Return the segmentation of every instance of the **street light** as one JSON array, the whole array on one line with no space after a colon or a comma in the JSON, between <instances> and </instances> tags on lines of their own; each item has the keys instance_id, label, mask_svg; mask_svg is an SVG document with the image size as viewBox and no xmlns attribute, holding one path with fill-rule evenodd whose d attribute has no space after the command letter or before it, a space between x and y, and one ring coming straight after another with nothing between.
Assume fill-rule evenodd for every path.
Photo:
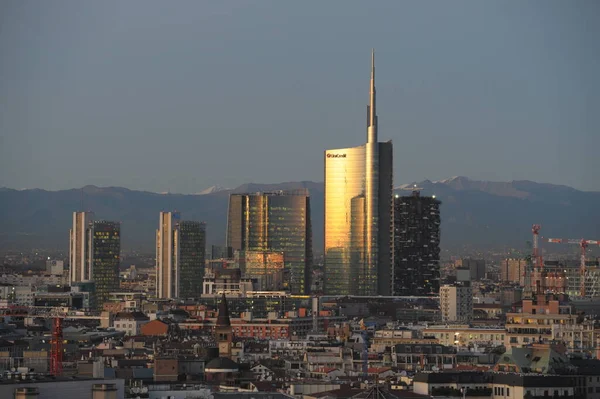
<instances>
[{"instance_id":1,"label":"street light","mask_svg":"<svg viewBox=\"0 0 600 399\"><path fill-rule=\"evenodd\" d=\"M459 349L459 342L460 344L459 337L460 333L459 332L455 332L454 337L454 344L456 345L457 353Z\"/></svg>"}]
</instances>

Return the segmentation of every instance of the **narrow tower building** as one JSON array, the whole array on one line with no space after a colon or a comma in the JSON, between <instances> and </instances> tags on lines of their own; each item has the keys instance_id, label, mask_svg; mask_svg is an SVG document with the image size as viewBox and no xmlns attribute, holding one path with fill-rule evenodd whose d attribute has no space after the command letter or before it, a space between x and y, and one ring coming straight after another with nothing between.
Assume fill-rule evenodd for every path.
<instances>
[{"instance_id":1,"label":"narrow tower building","mask_svg":"<svg viewBox=\"0 0 600 399\"><path fill-rule=\"evenodd\" d=\"M392 290L391 277L392 236L393 188L393 151L392 142L378 142L378 117L376 111L375 62L373 51L371 59L370 100L367 109L367 144L356 147L328 150L324 153L325 173L325 257L324 292L330 295L390 295Z\"/></svg>"}]
</instances>

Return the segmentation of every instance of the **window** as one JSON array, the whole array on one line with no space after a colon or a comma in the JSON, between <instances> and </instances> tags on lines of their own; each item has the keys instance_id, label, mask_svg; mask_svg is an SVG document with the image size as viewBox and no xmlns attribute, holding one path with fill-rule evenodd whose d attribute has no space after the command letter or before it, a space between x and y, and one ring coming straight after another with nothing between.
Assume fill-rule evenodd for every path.
<instances>
[{"instance_id":1,"label":"window","mask_svg":"<svg viewBox=\"0 0 600 399\"><path fill-rule=\"evenodd\" d=\"M507 387L506 390L506 395L509 396L510 396L510 388Z\"/></svg>"}]
</instances>

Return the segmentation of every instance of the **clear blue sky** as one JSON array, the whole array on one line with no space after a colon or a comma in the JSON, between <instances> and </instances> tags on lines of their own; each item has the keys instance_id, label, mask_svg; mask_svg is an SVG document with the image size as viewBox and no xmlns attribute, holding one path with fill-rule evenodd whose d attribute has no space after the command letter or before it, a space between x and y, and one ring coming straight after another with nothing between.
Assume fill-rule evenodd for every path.
<instances>
[{"instance_id":1,"label":"clear blue sky","mask_svg":"<svg viewBox=\"0 0 600 399\"><path fill-rule=\"evenodd\" d=\"M248 182L270 183L301 180L323 181L323 149L358 145L365 141L365 123L371 47L376 47L380 139L395 142L395 184L460 175L487 180L525 179L569 185L581 189L600 191L600 2L595 0L559 1L346 1L262 1L54 0L50 1L6 0L0 1L0 187L62 189L90 184L123 186L134 189L193 193L215 184L231 187Z\"/></svg>"}]
</instances>

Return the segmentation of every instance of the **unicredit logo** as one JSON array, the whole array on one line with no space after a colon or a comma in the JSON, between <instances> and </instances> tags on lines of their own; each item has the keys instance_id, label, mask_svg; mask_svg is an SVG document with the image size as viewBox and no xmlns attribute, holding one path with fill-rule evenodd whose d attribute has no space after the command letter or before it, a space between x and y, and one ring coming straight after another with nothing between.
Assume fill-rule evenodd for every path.
<instances>
[{"instance_id":1,"label":"unicredit logo","mask_svg":"<svg viewBox=\"0 0 600 399\"><path fill-rule=\"evenodd\" d=\"M334 154L328 153L327 156L327 158L346 158L346 154Z\"/></svg>"}]
</instances>

